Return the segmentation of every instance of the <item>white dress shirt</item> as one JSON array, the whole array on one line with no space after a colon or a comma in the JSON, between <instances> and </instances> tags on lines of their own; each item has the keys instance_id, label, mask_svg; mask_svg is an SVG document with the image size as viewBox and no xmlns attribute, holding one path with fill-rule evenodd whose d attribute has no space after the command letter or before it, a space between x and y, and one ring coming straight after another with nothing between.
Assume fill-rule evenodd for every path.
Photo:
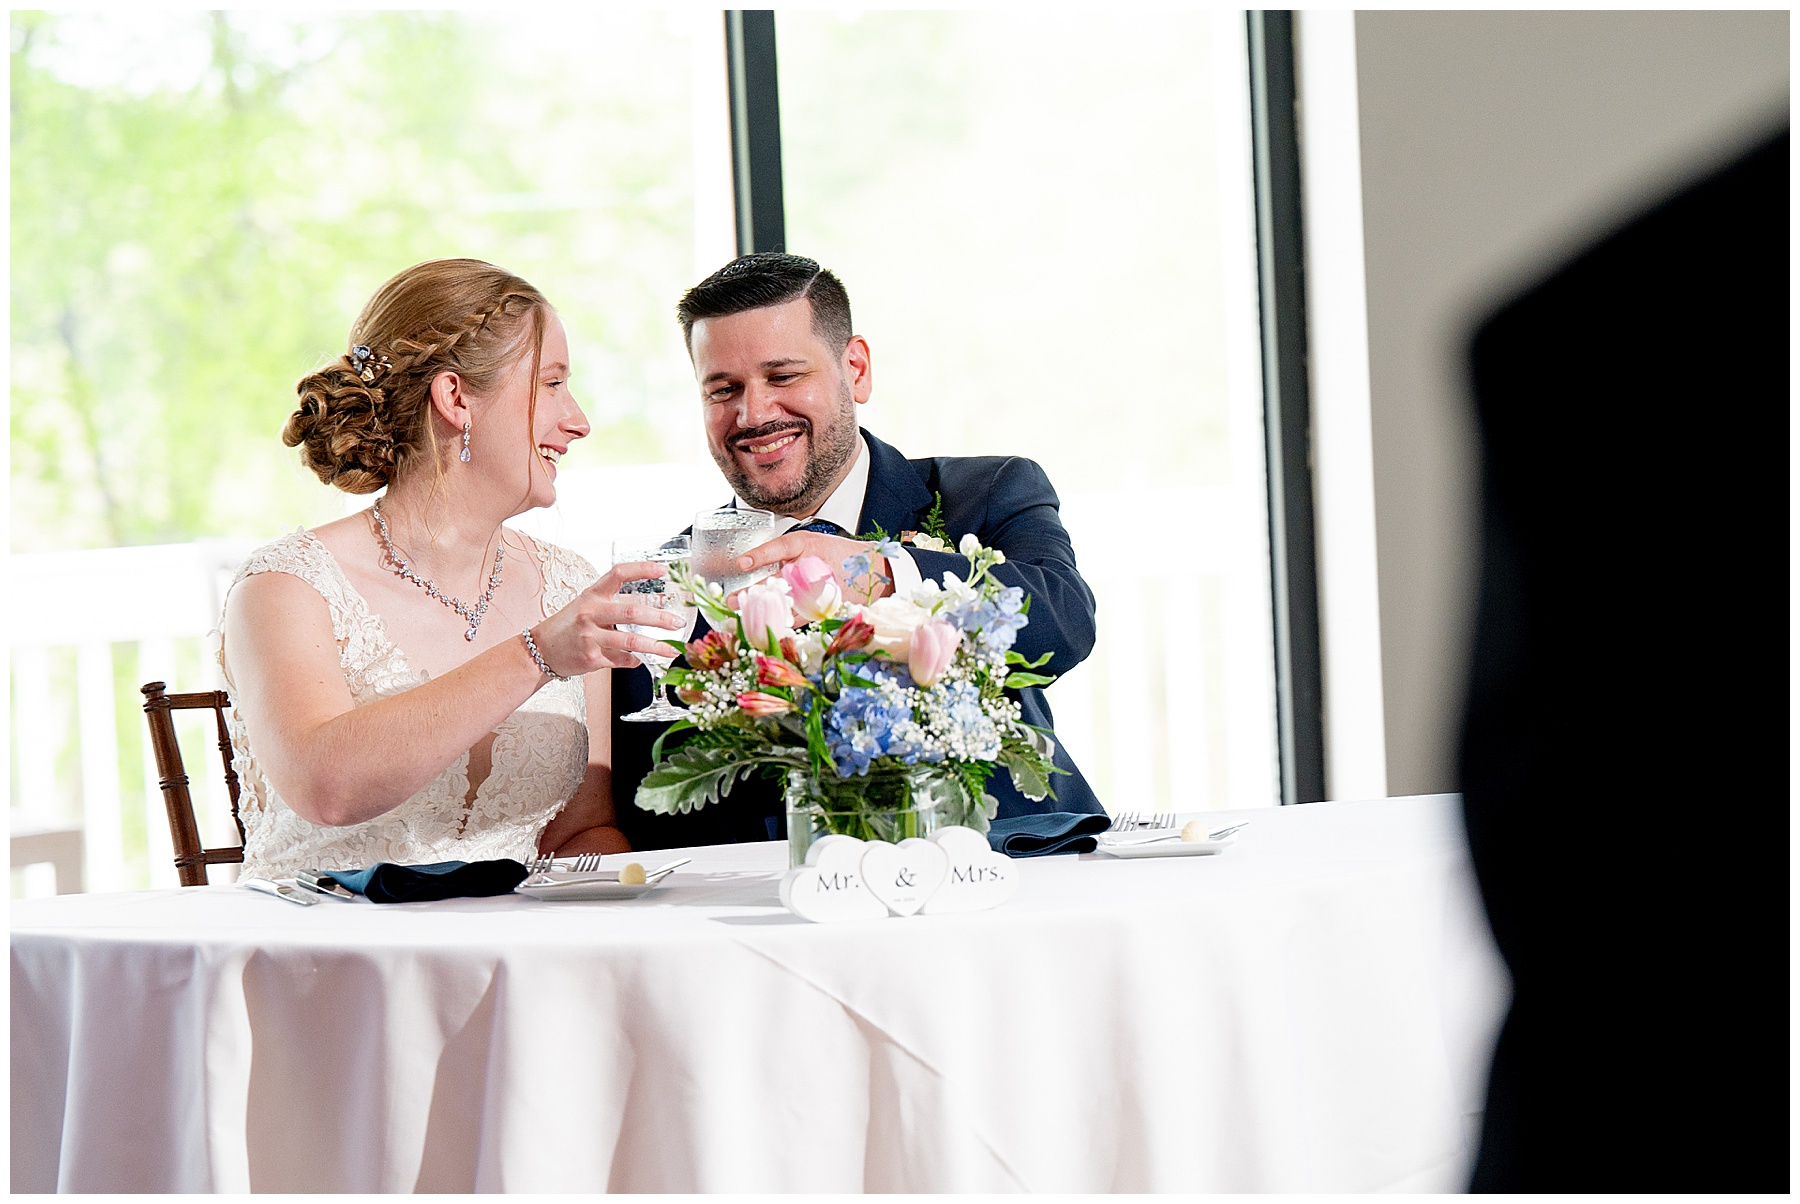
<instances>
[{"instance_id":1,"label":"white dress shirt","mask_svg":"<svg viewBox=\"0 0 1800 1204\"><path fill-rule=\"evenodd\" d=\"M844 479L813 515L799 517L777 516L774 533L780 535L803 523L817 519L833 522L851 537L855 537L866 494L871 459L867 442L858 434L858 455ZM888 558L888 570L895 593L902 593L919 585L923 575L905 550ZM736 506L741 509L756 508L742 498L734 495ZM897 540L900 532L892 532L892 536Z\"/></svg>"}]
</instances>

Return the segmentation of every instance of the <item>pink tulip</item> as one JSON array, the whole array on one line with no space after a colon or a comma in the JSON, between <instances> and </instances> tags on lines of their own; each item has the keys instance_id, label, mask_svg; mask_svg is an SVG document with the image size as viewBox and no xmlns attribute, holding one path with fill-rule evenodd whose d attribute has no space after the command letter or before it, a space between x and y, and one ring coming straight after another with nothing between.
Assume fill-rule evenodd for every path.
<instances>
[{"instance_id":1,"label":"pink tulip","mask_svg":"<svg viewBox=\"0 0 1800 1204\"><path fill-rule=\"evenodd\" d=\"M736 697L736 702L741 711L754 716L769 716L781 714L793 708L793 704L784 699L759 691L739 693Z\"/></svg>"},{"instance_id":2,"label":"pink tulip","mask_svg":"<svg viewBox=\"0 0 1800 1204\"><path fill-rule=\"evenodd\" d=\"M791 591L794 611L803 623L834 617L843 605L843 593L835 575L827 563L815 556L804 556L782 568L780 575Z\"/></svg>"},{"instance_id":3,"label":"pink tulip","mask_svg":"<svg viewBox=\"0 0 1800 1204\"><path fill-rule=\"evenodd\" d=\"M931 687L950 666L960 642L960 632L942 619L932 619L921 624L912 632L908 662L913 680L923 687Z\"/></svg>"},{"instance_id":4,"label":"pink tulip","mask_svg":"<svg viewBox=\"0 0 1800 1204\"><path fill-rule=\"evenodd\" d=\"M749 587L740 595L738 611L747 641L760 650L765 650L793 634L792 613L787 585L776 577Z\"/></svg>"}]
</instances>

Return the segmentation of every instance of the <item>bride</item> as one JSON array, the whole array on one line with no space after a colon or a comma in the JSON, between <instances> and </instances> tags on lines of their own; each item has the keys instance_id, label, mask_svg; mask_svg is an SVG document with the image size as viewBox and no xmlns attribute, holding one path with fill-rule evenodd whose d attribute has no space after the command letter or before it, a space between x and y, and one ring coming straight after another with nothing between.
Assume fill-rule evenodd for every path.
<instances>
[{"instance_id":1,"label":"bride","mask_svg":"<svg viewBox=\"0 0 1800 1204\"><path fill-rule=\"evenodd\" d=\"M581 557L503 527L506 518L554 502L558 460L590 427L568 386L570 356L563 327L545 298L527 282L483 261L450 258L409 267L377 290L352 329L348 354L298 383L299 404L282 435L320 479L353 494L387 490L368 510L273 541L250 556L228 591L220 658L234 707L228 717L242 789L246 875L283 876L303 867L344 868L628 849L612 817L608 669L638 664L633 653L660 651L651 638L618 630L621 622L673 628L678 620L617 593L625 582L664 574L659 564L622 564L600 577Z\"/></svg>"}]
</instances>

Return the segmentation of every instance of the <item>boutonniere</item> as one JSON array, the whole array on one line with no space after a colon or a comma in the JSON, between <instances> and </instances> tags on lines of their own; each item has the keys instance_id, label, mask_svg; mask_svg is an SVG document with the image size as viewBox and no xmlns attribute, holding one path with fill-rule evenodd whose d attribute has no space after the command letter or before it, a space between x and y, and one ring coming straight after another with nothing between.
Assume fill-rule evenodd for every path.
<instances>
[{"instance_id":1,"label":"boutonniere","mask_svg":"<svg viewBox=\"0 0 1800 1204\"><path fill-rule=\"evenodd\" d=\"M900 537L900 542L905 545L929 551L950 552L954 550L946 539L918 531L902 531Z\"/></svg>"},{"instance_id":2,"label":"boutonniere","mask_svg":"<svg viewBox=\"0 0 1800 1204\"><path fill-rule=\"evenodd\" d=\"M934 504L924 518L921 531L902 531L900 538L900 543L925 550L948 553L956 550L949 540L942 513L943 505L941 494L934 492Z\"/></svg>"}]
</instances>

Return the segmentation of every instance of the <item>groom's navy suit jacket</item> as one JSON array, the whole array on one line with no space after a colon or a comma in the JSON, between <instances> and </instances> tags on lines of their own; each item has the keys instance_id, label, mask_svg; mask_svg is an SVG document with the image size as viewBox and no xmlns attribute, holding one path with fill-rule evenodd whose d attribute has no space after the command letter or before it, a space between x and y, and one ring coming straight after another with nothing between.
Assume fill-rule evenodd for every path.
<instances>
[{"instance_id":1,"label":"groom's navy suit jacket","mask_svg":"<svg viewBox=\"0 0 1800 1204\"><path fill-rule=\"evenodd\" d=\"M911 460L864 430L872 459L858 533L867 535L878 527L896 538L903 531L920 530L936 495L942 498L942 517L952 545L969 532L1007 556L992 572L999 581L1023 588L1030 598L1029 624L1019 632L1015 649L1029 660L1051 652L1045 672L1066 672L1087 657L1095 641L1095 598L1077 570L1072 544L1058 514L1059 501L1043 469L1030 460L1011 457L943 457ZM649 704L649 675L642 669L613 671L612 760L616 823L637 849L770 840L785 835L780 783L757 778L742 782L721 802L685 815L655 815L634 806L636 786L651 767L650 749L666 724L624 722L618 717ZM1053 777L1054 796L1034 803L1016 792L1005 769L997 769L988 784L1002 818L1053 811L1100 813L1104 808L1058 741L1056 764L1069 773ZM941 581L945 570L965 577L969 561L959 554L909 550L924 579ZM1053 729L1052 712L1041 688L1019 690L1023 722Z\"/></svg>"}]
</instances>

